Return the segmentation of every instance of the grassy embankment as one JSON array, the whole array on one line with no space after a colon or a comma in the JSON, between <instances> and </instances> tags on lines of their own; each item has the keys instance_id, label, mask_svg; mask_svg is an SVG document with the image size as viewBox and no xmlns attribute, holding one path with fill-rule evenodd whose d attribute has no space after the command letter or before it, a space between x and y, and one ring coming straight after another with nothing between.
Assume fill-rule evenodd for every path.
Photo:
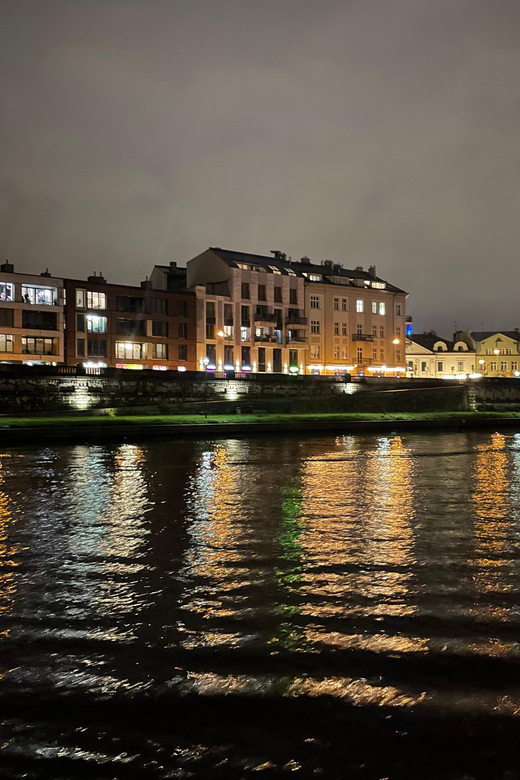
<instances>
[{"instance_id":1,"label":"grassy embankment","mask_svg":"<svg viewBox=\"0 0 520 780\"><path fill-rule=\"evenodd\" d=\"M467 411L463 412L380 413L356 413L256 414L228 415L208 414L207 418L203 414L191 415L110 415L82 416L78 415L29 417L0 416L0 428L25 428L130 425L185 425L259 423L263 424L270 423L325 421L403 421L452 420L463 419L467 421L489 418L520 419L520 412L476 412Z\"/></svg>"}]
</instances>

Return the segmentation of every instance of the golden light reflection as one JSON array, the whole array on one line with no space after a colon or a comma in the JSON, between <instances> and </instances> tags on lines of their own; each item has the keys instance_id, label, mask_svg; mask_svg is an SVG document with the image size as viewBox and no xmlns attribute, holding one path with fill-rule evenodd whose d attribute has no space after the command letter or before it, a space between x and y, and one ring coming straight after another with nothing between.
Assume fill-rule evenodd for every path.
<instances>
[{"instance_id":1,"label":"golden light reflection","mask_svg":"<svg viewBox=\"0 0 520 780\"><path fill-rule=\"evenodd\" d=\"M6 465L9 461L10 455L2 452L0 458L0 621L13 611L13 600L17 585L17 574L16 570L20 563L17 557L20 547L10 542L10 527L12 520L12 511L11 500L3 488L6 482L7 470ZM10 636L10 629L0 629L0 637Z\"/></svg>"}]
</instances>

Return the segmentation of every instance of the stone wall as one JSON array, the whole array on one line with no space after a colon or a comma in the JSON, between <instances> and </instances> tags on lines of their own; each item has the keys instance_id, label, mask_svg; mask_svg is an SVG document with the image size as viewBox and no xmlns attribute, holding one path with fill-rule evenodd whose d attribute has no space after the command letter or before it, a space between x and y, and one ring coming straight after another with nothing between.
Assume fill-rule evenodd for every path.
<instances>
[{"instance_id":1,"label":"stone wall","mask_svg":"<svg viewBox=\"0 0 520 780\"><path fill-rule=\"evenodd\" d=\"M441 382L420 383L414 380L351 383L337 380L333 377L311 376L251 375L240 379L218 379L195 372L182 374L176 372L130 371L107 369L98 375L82 375L69 368L42 369L35 367L9 370L3 367L0 371L0 414L18 414L72 412L96 413L101 411L151 413L225 413L262 411L271 412L332 412L336 411L385 412L464 410L469 408L467 387Z\"/></svg>"}]
</instances>

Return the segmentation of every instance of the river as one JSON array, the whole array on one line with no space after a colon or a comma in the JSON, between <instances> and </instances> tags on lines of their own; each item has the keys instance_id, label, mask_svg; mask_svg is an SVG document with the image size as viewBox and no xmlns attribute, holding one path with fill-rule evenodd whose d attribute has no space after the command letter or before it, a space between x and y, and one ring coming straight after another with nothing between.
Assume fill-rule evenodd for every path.
<instances>
[{"instance_id":1,"label":"river","mask_svg":"<svg viewBox=\"0 0 520 780\"><path fill-rule=\"evenodd\" d=\"M10 448L0 453L0 777L37 780L285 777L407 779L519 778L520 643L520 433L463 432L378 436L283 437L116 444Z\"/></svg>"}]
</instances>

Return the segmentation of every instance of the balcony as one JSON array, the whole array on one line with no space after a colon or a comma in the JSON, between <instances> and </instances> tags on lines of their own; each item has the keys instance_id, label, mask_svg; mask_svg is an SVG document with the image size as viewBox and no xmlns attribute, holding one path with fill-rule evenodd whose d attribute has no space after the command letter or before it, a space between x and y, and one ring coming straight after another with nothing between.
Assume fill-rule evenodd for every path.
<instances>
[{"instance_id":1,"label":"balcony","mask_svg":"<svg viewBox=\"0 0 520 780\"><path fill-rule=\"evenodd\" d=\"M277 337L273 335L268 335L264 334L258 335L255 334L254 339L255 342L262 342L277 343Z\"/></svg>"},{"instance_id":2,"label":"balcony","mask_svg":"<svg viewBox=\"0 0 520 780\"><path fill-rule=\"evenodd\" d=\"M287 345L294 344L292 343L301 344L306 344L308 339L304 336L297 336L293 337L289 336L287 338Z\"/></svg>"},{"instance_id":3,"label":"balcony","mask_svg":"<svg viewBox=\"0 0 520 780\"><path fill-rule=\"evenodd\" d=\"M258 311L254 314L254 318L255 324L262 325L260 324L266 323L268 326L274 324L272 323L277 323L278 319L277 315L273 312L269 312L266 310Z\"/></svg>"},{"instance_id":4,"label":"balcony","mask_svg":"<svg viewBox=\"0 0 520 780\"><path fill-rule=\"evenodd\" d=\"M286 325L293 325L308 326L308 318L297 315L288 315L286 318Z\"/></svg>"},{"instance_id":5,"label":"balcony","mask_svg":"<svg viewBox=\"0 0 520 780\"><path fill-rule=\"evenodd\" d=\"M372 334L357 333L353 333L352 336L352 340L355 341L373 342L376 337Z\"/></svg>"}]
</instances>

